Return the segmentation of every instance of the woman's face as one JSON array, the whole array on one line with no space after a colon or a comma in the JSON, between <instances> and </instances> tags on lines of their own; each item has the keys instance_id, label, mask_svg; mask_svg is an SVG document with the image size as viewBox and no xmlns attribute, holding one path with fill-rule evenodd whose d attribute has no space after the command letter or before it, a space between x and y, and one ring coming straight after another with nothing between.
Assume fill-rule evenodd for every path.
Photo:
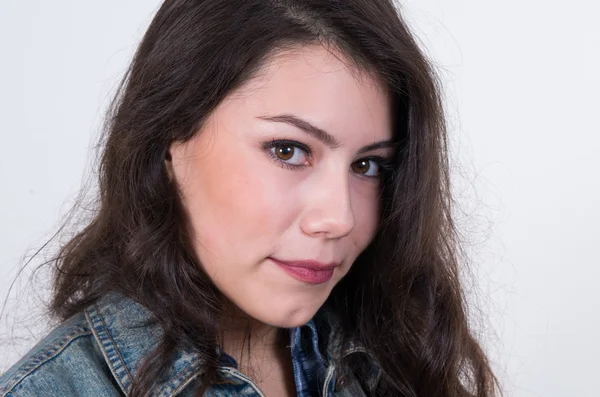
<instances>
[{"instance_id":1,"label":"woman's face","mask_svg":"<svg viewBox=\"0 0 600 397\"><path fill-rule=\"evenodd\" d=\"M309 46L273 58L254 79L230 95L216 108L200 131L189 142L173 144L170 149L172 160L167 167L181 189L182 201L190 220L195 250L204 270L224 295L249 316L264 323L280 327L293 327L307 323L327 298L334 287L348 271L357 257L373 239L378 225L379 170L391 156L391 120L388 94L376 81L349 71L348 62L342 62L321 46Z\"/></svg>"}]
</instances>

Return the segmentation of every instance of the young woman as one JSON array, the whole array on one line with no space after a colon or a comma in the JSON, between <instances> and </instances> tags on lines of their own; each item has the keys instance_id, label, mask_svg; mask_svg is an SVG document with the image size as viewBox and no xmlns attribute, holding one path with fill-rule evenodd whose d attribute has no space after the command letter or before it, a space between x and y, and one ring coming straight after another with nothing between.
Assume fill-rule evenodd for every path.
<instances>
[{"instance_id":1,"label":"young woman","mask_svg":"<svg viewBox=\"0 0 600 397\"><path fill-rule=\"evenodd\" d=\"M100 167L98 207L93 220L57 253L52 312L62 322L0 379L0 396L433 396L494 396L496 383L485 356L469 329L459 279L455 237L451 214L443 112L434 73L391 0L167 0L158 11L142 41L110 111Z\"/></svg>"}]
</instances>

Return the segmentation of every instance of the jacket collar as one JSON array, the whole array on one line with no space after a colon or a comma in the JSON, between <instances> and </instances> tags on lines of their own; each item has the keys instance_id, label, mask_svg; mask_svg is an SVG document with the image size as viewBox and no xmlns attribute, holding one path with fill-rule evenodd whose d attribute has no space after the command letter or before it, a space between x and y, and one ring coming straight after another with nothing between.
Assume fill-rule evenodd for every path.
<instances>
[{"instance_id":1,"label":"jacket collar","mask_svg":"<svg viewBox=\"0 0 600 397\"><path fill-rule=\"evenodd\" d=\"M349 339L344 343L343 338L342 325L337 314L326 305L324 305L315 316L315 319L318 323L320 337L327 337L326 344L326 351L328 360L344 358L352 354L360 353L363 354L370 372L367 376L366 382L369 388L374 389L379 381L382 373L381 367L378 361L361 342L355 339Z\"/></svg>"},{"instance_id":2,"label":"jacket collar","mask_svg":"<svg viewBox=\"0 0 600 397\"><path fill-rule=\"evenodd\" d=\"M85 310L86 317L91 326L93 334L114 377L125 395L130 395L133 381L145 360L151 354L161 341L162 335L162 328L154 321L150 311L130 298L116 292L110 292ZM157 385L157 396L173 396L201 374L202 361L199 355L193 352L179 351L176 358L165 375Z\"/></svg>"},{"instance_id":3,"label":"jacket collar","mask_svg":"<svg viewBox=\"0 0 600 397\"><path fill-rule=\"evenodd\" d=\"M147 308L118 292L110 292L86 309L85 314L100 349L114 377L125 395L130 395L133 381L145 360L154 350L161 340L163 331L160 325L153 320L154 316ZM373 368L372 375L368 381L373 385L379 380L380 370L376 361L361 344L355 341L349 341L344 347L342 344L339 321L333 312L324 307L315 316L318 326L318 338L323 337L328 360L359 352L367 354ZM175 395L202 374L203 362L199 354L192 351L180 350L166 374L157 385L157 396L165 397Z\"/></svg>"}]
</instances>

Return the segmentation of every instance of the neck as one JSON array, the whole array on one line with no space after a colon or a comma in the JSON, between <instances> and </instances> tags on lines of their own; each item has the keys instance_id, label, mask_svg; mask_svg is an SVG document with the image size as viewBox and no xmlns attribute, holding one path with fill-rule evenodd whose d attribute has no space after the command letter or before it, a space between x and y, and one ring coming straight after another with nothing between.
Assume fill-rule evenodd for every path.
<instances>
[{"instance_id":1,"label":"neck","mask_svg":"<svg viewBox=\"0 0 600 397\"><path fill-rule=\"evenodd\" d=\"M259 367L266 361L271 361L289 349L289 335L288 330L270 325L264 323L249 316L236 307L230 306L222 328L221 343L223 350L237 361L240 369L244 368L248 369L252 368Z\"/></svg>"}]
</instances>

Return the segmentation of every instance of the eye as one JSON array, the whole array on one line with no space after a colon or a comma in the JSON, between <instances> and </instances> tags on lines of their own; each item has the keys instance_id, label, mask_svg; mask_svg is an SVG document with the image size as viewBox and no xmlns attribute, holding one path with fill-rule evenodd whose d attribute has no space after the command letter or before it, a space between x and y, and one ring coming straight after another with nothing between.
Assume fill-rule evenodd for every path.
<instances>
[{"instance_id":1,"label":"eye","mask_svg":"<svg viewBox=\"0 0 600 397\"><path fill-rule=\"evenodd\" d=\"M287 143L280 143L274 145L272 149L275 156L280 160L290 164L297 165L303 165L307 163L307 153L303 150L293 144Z\"/></svg>"},{"instance_id":2,"label":"eye","mask_svg":"<svg viewBox=\"0 0 600 397\"><path fill-rule=\"evenodd\" d=\"M374 159L370 158L363 158L365 159L360 159L351 164L352 171L358 174L369 177L375 177L379 176L380 163Z\"/></svg>"},{"instance_id":3,"label":"eye","mask_svg":"<svg viewBox=\"0 0 600 397\"><path fill-rule=\"evenodd\" d=\"M307 146L298 142L290 141L272 141L264 145L271 157L282 165L290 167L303 167L309 164L310 150Z\"/></svg>"}]
</instances>

